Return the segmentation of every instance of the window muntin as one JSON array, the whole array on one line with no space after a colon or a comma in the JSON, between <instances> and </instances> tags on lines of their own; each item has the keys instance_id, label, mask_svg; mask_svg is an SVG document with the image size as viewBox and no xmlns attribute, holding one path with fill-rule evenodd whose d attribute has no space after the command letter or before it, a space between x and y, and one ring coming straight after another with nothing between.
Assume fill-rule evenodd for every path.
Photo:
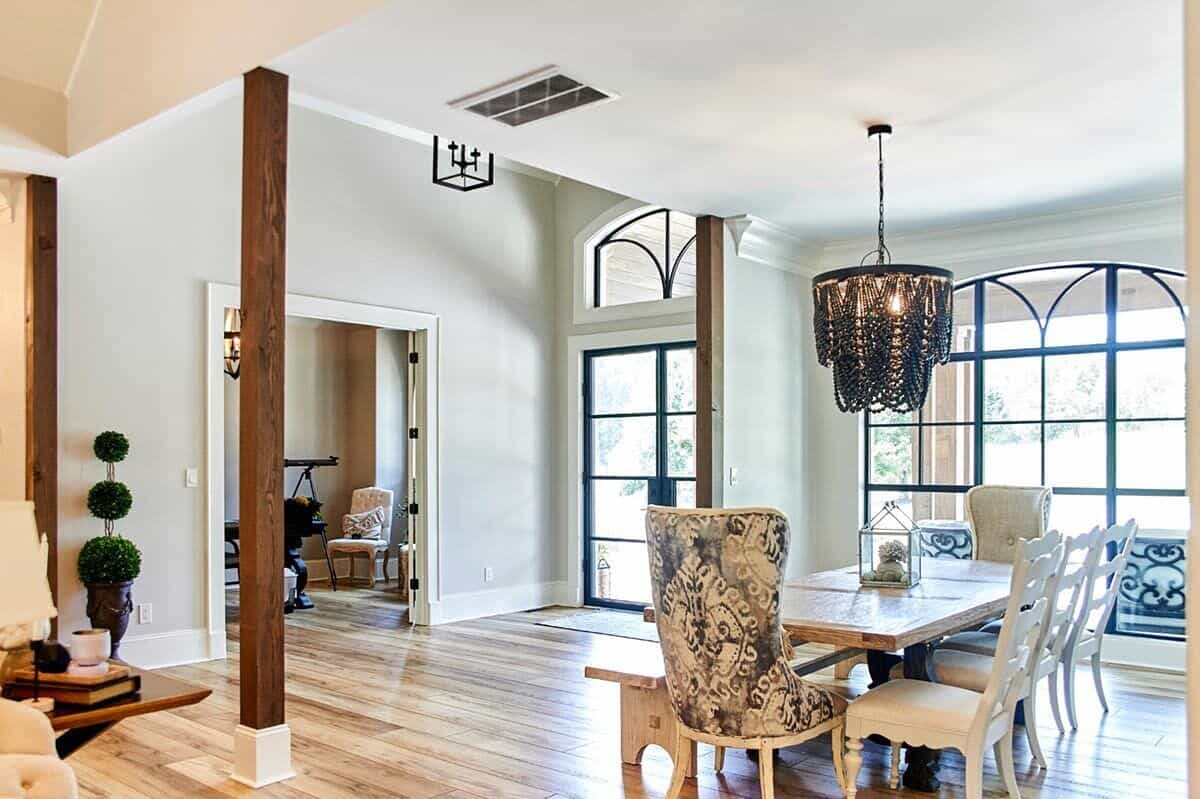
<instances>
[{"instance_id":1,"label":"window muntin","mask_svg":"<svg viewBox=\"0 0 1200 799\"><path fill-rule=\"evenodd\" d=\"M1126 576L1145 585L1122 593L1112 625L1121 633L1180 638L1184 632L1179 577L1188 522L1184 477L1183 275L1147 266L1090 263L1023 269L964 282L955 290L954 350L949 363L935 369L928 400L918 414L866 414L864 520L887 499L895 499L917 519L963 519L962 497L971 486L982 482L1050 486L1054 489L1050 524L1070 536L1135 516L1148 543L1138 548Z\"/></svg>"},{"instance_id":2,"label":"window muntin","mask_svg":"<svg viewBox=\"0 0 1200 799\"><path fill-rule=\"evenodd\" d=\"M596 308L696 295L695 218L677 211L661 208L644 212L607 232L593 247L593 304Z\"/></svg>"}]
</instances>

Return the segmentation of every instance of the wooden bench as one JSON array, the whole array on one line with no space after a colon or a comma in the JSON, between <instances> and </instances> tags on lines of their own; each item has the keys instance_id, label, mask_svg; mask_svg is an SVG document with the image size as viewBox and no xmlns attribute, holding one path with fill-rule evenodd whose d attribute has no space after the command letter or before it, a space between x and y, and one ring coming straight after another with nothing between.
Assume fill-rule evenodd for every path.
<instances>
[{"instance_id":1,"label":"wooden bench","mask_svg":"<svg viewBox=\"0 0 1200 799\"><path fill-rule=\"evenodd\" d=\"M647 746L658 745L672 756L675 750L677 723L667 690L661 651L658 644L624 639L604 661L584 667L584 675L588 678L617 683L620 687L621 756L623 763L638 765ZM840 649L791 663L793 670L800 676L810 675L862 655L862 650ZM693 745L686 775L693 778L697 772L696 749ZM826 685L828 689L843 693L838 687Z\"/></svg>"},{"instance_id":2,"label":"wooden bench","mask_svg":"<svg viewBox=\"0 0 1200 799\"><path fill-rule=\"evenodd\" d=\"M676 745L676 721L667 690L661 654L658 644L647 642L644 648L638 647L638 657L630 657L627 647L620 660L612 664L590 665L585 667L584 674L588 678L618 683L620 687L621 757L624 763L638 765L647 746L657 745L672 755ZM687 772L689 778L697 775L696 749L693 745Z\"/></svg>"}]
</instances>

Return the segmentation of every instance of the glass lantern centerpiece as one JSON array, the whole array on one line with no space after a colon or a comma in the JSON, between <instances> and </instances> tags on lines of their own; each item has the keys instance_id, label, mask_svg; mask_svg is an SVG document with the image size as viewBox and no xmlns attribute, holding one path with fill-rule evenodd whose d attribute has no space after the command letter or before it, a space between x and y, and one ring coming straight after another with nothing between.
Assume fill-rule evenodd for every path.
<instances>
[{"instance_id":1,"label":"glass lantern centerpiece","mask_svg":"<svg viewBox=\"0 0 1200 799\"><path fill-rule=\"evenodd\" d=\"M860 584L869 586L909 588L918 584L921 576L921 538L919 530L911 518L893 501L888 501L859 532L859 562Z\"/></svg>"}]
</instances>

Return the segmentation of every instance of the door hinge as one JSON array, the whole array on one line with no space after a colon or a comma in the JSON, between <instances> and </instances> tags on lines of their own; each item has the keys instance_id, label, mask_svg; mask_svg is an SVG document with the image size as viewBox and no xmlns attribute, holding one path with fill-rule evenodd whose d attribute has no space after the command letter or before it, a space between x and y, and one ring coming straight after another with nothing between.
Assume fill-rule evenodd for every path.
<instances>
[{"instance_id":1,"label":"door hinge","mask_svg":"<svg viewBox=\"0 0 1200 799\"><path fill-rule=\"evenodd\" d=\"M418 515L419 511L419 507L417 503L410 503L408 507L408 513L411 515Z\"/></svg>"},{"instance_id":2,"label":"door hinge","mask_svg":"<svg viewBox=\"0 0 1200 799\"><path fill-rule=\"evenodd\" d=\"M419 579L414 577L410 579L409 584L410 590L416 591L420 589L420 584Z\"/></svg>"},{"instance_id":3,"label":"door hinge","mask_svg":"<svg viewBox=\"0 0 1200 799\"><path fill-rule=\"evenodd\" d=\"M417 352L410 352L408 358L410 364L415 364L419 363L419 356Z\"/></svg>"},{"instance_id":4,"label":"door hinge","mask_svg":"<svg viewBox=\"0 0 1200 799\"><path fill-rule=\"evenodd\" d=\"M408 434L410 439L418 439L419 435L418 428L414 427L410 428Z\"/></svg>"}]
</instances>

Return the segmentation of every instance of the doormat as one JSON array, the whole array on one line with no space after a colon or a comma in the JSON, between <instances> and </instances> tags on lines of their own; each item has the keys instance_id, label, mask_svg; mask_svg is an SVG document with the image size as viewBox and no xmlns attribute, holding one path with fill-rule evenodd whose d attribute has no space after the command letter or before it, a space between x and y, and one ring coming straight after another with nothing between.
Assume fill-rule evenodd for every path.
<instances>
[{"instance_id":1,"label":"doormat","mask_svg":"<svg viewBox=\"0 0 1200 799\"><path fill-rule=\"evenodd\" d=\"M610 610L590 610L555 619L539 621L537 625L654 642L659 642L656 624L645 622L641 613Z\"/></svg>"}]
</instances>

